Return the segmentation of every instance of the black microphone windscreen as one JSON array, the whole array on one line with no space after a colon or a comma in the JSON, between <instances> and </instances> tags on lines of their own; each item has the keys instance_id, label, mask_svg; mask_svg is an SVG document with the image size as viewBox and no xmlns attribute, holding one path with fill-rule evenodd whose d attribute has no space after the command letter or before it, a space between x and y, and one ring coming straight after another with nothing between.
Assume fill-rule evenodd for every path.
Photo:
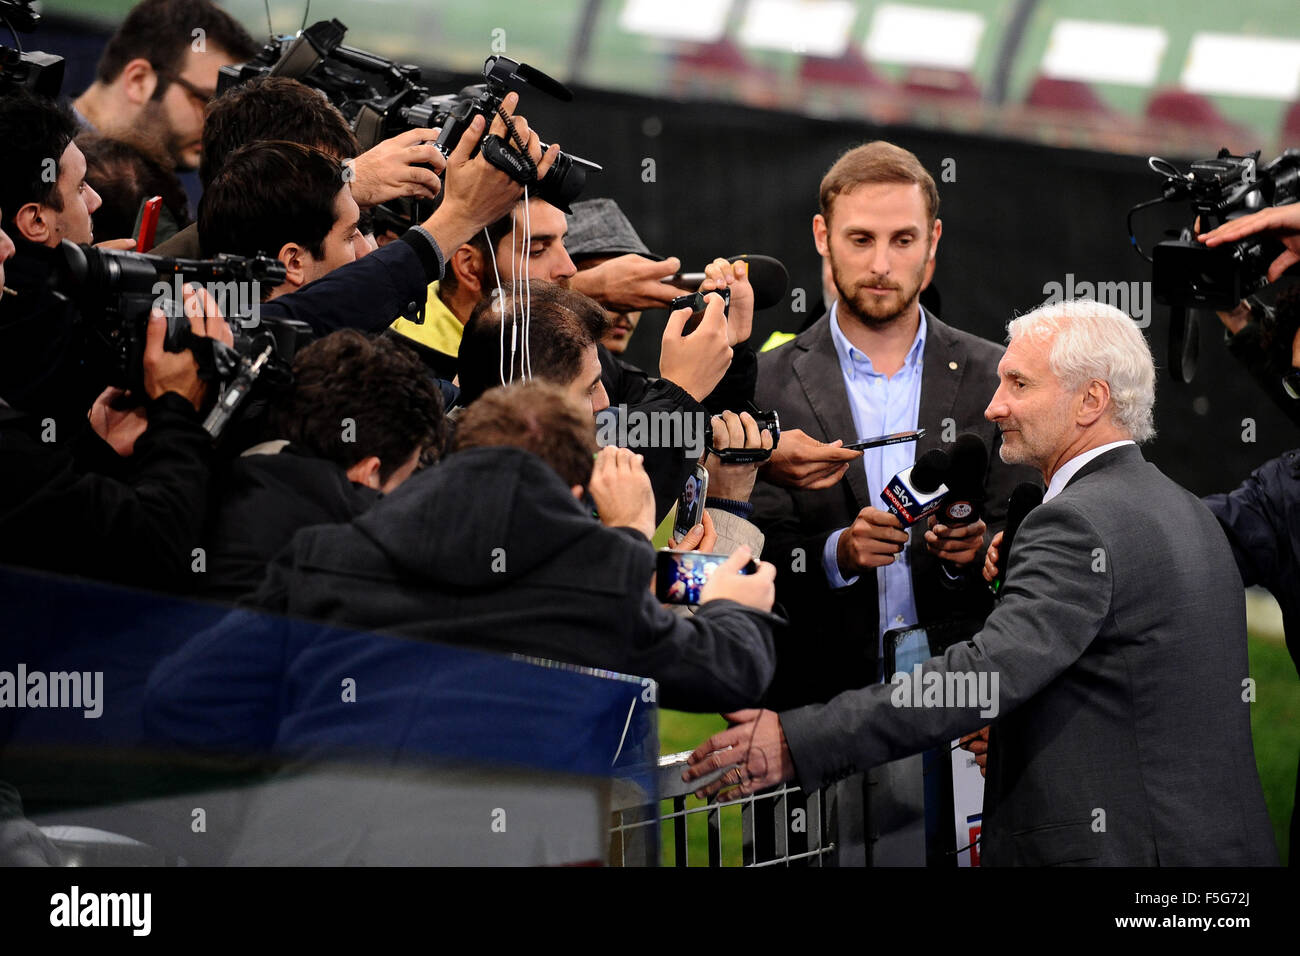
<instances>
[{"instance_id":1,"label":"black microphone windscreen","mask_svg":"<svg viewBox=\"0 0 1300 956\"><path fill-rule=\"evenodd\" d=\"M1030 511L1041 504L1044 494L1044 489L1035 483L1025 482L1016 487L1009 499L1006 526L998 551L997 571L994 583L995 592L999 587L1005 578L1011 547L1019 526Z\"/></svg>"},{"instance_id":2,"label":"black microphone windscreen","mask_svg":"<svg viewBox=\"0 0 1300 956\"><path fill-rule=\"evenodd\" d=\"M784 299L789 280L787 268L778 260L770 256L745 254L731 257L729 261L733 263L743 261L747 263L750 283L754 290L754 310L762 310L777 304Z\"/></svg>"},{"instance_id":3,"label":"black microphone windscreen","mask_svg":"<svg viewBox=\"0 0 1300 956\"><path fill-rule=\"evenodd\" d=\"M942 484L950 469L950 459L946 452L939 449L932 449L924 454L916 463L910 475L910 482L913 488L920 492L927 493L934 491Z\"/></svg>"},{"instance_id":4,"label":"black microphone windscreen","mask_svg":"<svg viewBox=\"0 0 1300 956\"><path fill-rule=\"evenodd\" d=\"M947 483L954 498L983 500L984 495L984 480L988 465L988 453L983 440L973 433L964 433L957 437L951 459L951 464Z\"/></svg>"}]
</instances>

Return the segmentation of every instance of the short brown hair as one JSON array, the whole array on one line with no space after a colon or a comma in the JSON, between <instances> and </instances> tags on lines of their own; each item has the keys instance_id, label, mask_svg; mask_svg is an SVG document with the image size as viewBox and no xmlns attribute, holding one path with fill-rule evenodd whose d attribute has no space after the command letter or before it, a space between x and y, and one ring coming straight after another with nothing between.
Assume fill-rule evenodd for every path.
<instances>
[{"instance_id":1,"label":"short brown hair","mask_svg":"<svg viewBox=\"0 0 1300 956\"><path fill-rule=\"evenodd\" d=\"M251 143L271 140L292 142L316 148L341 160L356 157L360 152L357 140L339 110L317 91L294 79L276 76L254 78L227 91L209 105L203 129L199 178L204 187L209 186L235 151Z\"/></svg>"},{"instance_id":2,"label":"short brown hair","mask_svg":"<svg viewBox=\"0 0 1300 956\"><path fill-rule=\"evenodd\" d=\"M873 141L854 148L840 156L824 176L820 188L820 212L828 222L831 208L836 197L865 184L914 184L919 186L925 203L928 222L932 226L937 216L939 205L938 192L933 178L912 152L885 141Z\"/></svg>"},{"instance_id":3,"label":"short brown hair","mask_svg":"<svg viewBox=\"0 0 1300 956\"><path fill-rule=\"evenodd\" d=\"M457 425L453 451L479 447L511 447L523 449L538 456L557 472L567 485L587 486L590 480L597 446L594 427L589 410L582 409L558 386L535 380L490 389L465 410Z\"/></svg>"},{"instance_id":4,"label":"short brown hair","mask_svg":"<svg viewBox=\"0 0 1300 956\"><path fill-rule=\"evenodd\" d=\"M568 287L537 279L526 283L518 280L503 282L499 299L494 288L477 303L464 329L457 359L462 404L470 405L491 387L501 384L503 367L509 379L522 379L526 373L558 385L570 385L581 373L586 349L600 341L608 324L603 308L592 299ZM521 341L512 356L503 354L502 347L509 349L511 335L503 335L502 322L522 321L528 315L527 362Z\"/></svg>"},{"instance_id":5,"label":"short brown hair","mask_svg":"<svg viewBox=\"0 0 1300 956\"><path fill-rule=\"evenodd\" d=\"M293 363L294 385L271 409L278 436L345 469L372 455L380 458L380 478L384 483L417 452L436 460L446 436L441 393L414 352L387 336L368 336L355 329L343 329L312 343L296 354ZM351 435L345 438L343 424L349 418L354 424Z\"/></svg>"}]
</instances>

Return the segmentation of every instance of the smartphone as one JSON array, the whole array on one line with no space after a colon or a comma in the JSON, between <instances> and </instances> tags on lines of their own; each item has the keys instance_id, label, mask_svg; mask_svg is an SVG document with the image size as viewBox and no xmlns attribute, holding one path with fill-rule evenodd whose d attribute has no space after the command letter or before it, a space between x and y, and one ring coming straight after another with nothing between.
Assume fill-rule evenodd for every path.
<instances>
[{"instance_id":1,"label":"smartphone","mask_svg":"<svg viewBox=\"0 0 1300 956\"><path fill-rule=\"evenodd\" d=\"M153 196L142 201L141 211L138 218L136 233L136 252L145 253L149 252L153 247L162 204L162 196Z\"/></svg>"},{"instance_id":2,"label":"smartphone","mask_svg":"<svg viewBox=\"0 0 1300 956\"><path fill-rule=\"evenodd\" d=\"M673 530L675 539L680 541L694 526L702 522L707 494L708 472L703 466L697 464L687 478L678 499L676 516Z\"/></svg>"},{"instance_id":3,"label":"smartphone","mask_svg":"<svg viewBox=\"0 0 1300 956\"><path fill-rule=\"evenodd\" d=\"M869 439L861 439L855 442L844 444L843 448L853 450L859 450L907 442L916 441L925 435L927 431L923 428L915 430L898 432Z\"/></svg>"},{"instance_id":4,"label":"smartphone","mask_svg":"<svg viewBox=\"0 0 1300 956\"><path fill-rule=\"evenodd\" d=\"M724 288L706 293L696 292L674 298L669 307L670 312L685 308L692 308L692 313L683 326L682 336L691 334L698 326L702 320L707 307L706 295L717 294L722 296L725 316L729 307L730 288Z\"/></svg>"},{"instance_id":5,"label":"smartphone","mask_svg":"<svg viewBox=\"0 0 1300 956\"><path fill-rule=\"evenodd\" d=\"M689 605L699 605L701 591L713 572L728 559L729 555L688 551L674 551L666 549L657 552L656 571L656 597L662 603ZM743 574L753 574L758 568L757 562L750 560L739 572Z\"/></svg>"}]
</instances>

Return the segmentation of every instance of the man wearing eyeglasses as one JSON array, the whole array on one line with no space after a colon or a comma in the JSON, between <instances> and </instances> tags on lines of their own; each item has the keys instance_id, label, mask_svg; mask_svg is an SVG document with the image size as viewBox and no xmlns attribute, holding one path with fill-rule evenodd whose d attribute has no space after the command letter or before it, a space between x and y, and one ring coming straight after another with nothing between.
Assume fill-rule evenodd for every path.
<instances>
[{"instance_id":1,"label":"man wearing eyeglasses","mask_svg":"<svg viewBox=\"0 0 1300 956\"><path fill-rule=\"evenodd\" d=\"M239 23L209 0L144 0L135 6L109 42L99 62L94 83L73 103L81 123L112 138L122 139L171 162L178 171L195 170L199 165L205 108L215 94L220 67L249 59L259 48Z\"/></svg>"}]
</instances>

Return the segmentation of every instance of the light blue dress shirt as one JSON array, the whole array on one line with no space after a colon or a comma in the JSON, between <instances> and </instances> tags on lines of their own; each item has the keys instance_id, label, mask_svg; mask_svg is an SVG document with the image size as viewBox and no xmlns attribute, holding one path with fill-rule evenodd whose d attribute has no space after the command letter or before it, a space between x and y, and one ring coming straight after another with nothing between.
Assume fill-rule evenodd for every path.
<instances>
[{"instance_id":1,"label":"light blue dress shirt","mask_svg":"<svg viewBox=\"0 0 1300 956\"><path fill-rule=\"evenodd\" d=\"M830 327L856 431L855 436L827 436L831 438L864 439L918 428L919 409L927 319L922 308L917 334L901 368L890 378L874 370L871 359L852 345L840 330L837 306L831 308ZM878 656L883 659L883 634L889 630L916 624L918 619L912 587L910 561L906 547L892 564L876 569L880 628L876 636ZM878 495L892 477L915 463L916 442L905 442L865 450L859 466L865 469L870 501L877 509L886 510ZM823 566L831 588L842 588L856 583L858 576L845 579L839 569L835 554L841 529L831 532L823 548Z\"/></svg>"}]
</instances>

